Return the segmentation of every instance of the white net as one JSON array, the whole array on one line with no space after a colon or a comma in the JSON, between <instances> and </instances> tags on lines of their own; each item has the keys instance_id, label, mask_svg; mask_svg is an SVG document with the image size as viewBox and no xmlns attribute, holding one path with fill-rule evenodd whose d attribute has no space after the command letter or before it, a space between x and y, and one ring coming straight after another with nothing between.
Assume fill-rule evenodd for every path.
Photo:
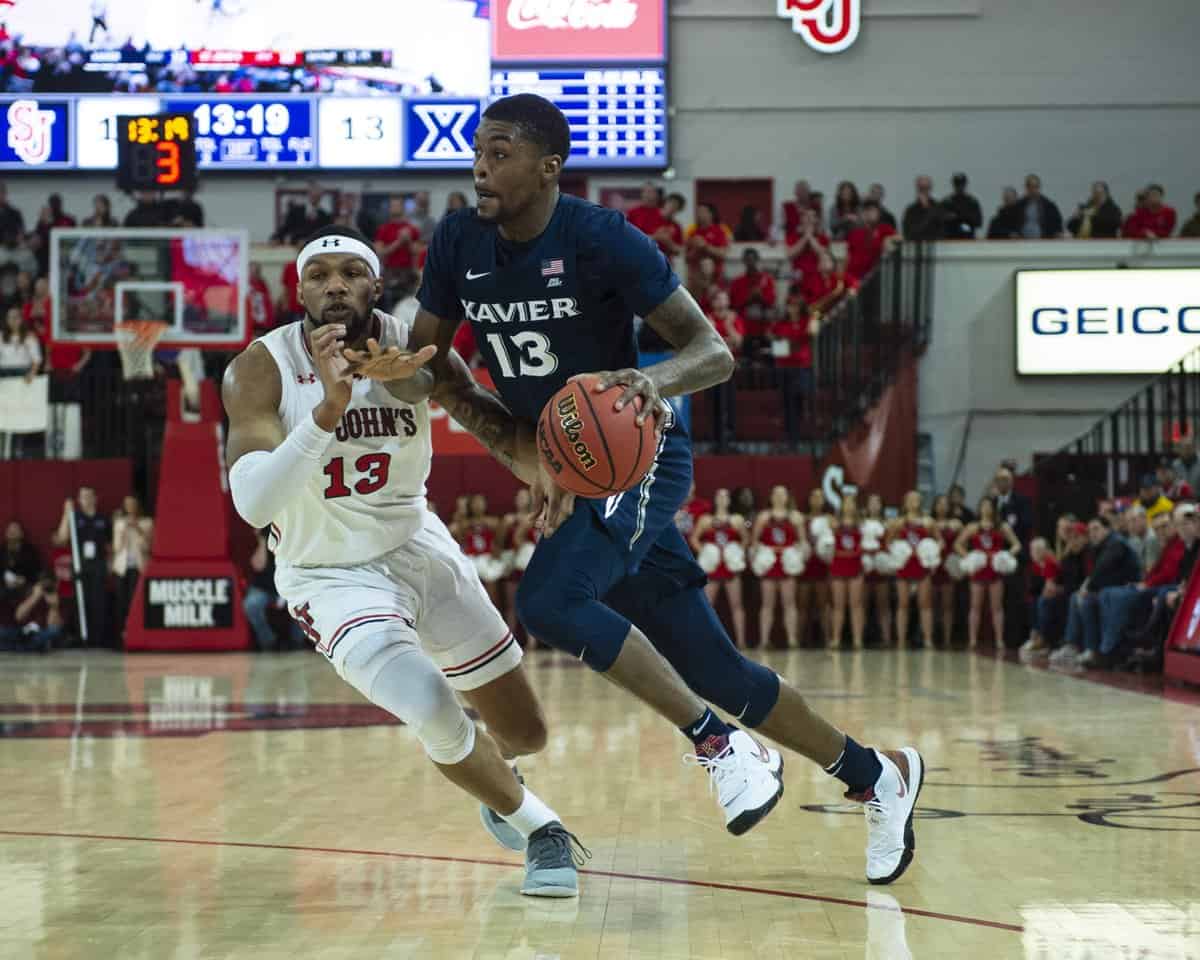
<instances>
[{"instance_id":1,"label":"white net","mask_svg":"<svg viewBox=\"0 0 1200 960\"><path fill-rule=\"evenodd\" d=\"M121 364L123 377L127 381L154 378L153 359L154 349L168 328L168 323L151 320L133 320L120 322L113 327Z\"/></svg>"}]
</instances>

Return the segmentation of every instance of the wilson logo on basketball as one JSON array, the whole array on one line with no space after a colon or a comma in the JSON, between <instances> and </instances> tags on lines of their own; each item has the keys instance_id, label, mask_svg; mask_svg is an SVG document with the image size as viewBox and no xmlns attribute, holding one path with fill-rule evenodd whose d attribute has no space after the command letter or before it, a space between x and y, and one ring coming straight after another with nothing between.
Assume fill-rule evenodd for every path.
<instances>
[{"instance_id":1,"label":"wilson logo on basketball","mask_svg":"<svg viewBox=\"0 0 1200 960\"><path fill-rule=\"evenodd\" d=\"M544 463L551 468L556 475L561 474L564 468L564 464L555 454L544 420L540 420L537 429L537 442L540 455Z\"/></svg>"},{"instance_id":2,"label":"wilson logo on basketball","mask_svg":"<svg viewBox=\"0 0 1200 960\"><path fill-rule=\"evenodd\" d=\"M799 35L809 47L818 52L832 54L843 52L856 42L860 30L862 9L861 0L777 0L777 13L779 17L792 20L792 30Z\"/></svg>"},{"instance_id":3,"label":"wilson logo on basketball","mask_svg":"<svg viewBox=\"0 0 1200 960\"><path fill-rule=\"evenodd\" d=\"M507 23L513 29L522 30L540 27L552 29L626 29L633 25L638 15L638 4L629 0L510 0L507 10Z\"/></svg>"},{"instance_id":4,"label":"wilson logo on basketball","mask_svg":"<svg viewBox=\"0 0 1200 960\"><path fill-rule=\"evenodd\" d=\"M558 401L557 410L560 426L584 470L591 471L596 465L596 460L587 445L580 440L584 425L579 417L575 396L569 393Z\"/></svg>"}]
</instances>

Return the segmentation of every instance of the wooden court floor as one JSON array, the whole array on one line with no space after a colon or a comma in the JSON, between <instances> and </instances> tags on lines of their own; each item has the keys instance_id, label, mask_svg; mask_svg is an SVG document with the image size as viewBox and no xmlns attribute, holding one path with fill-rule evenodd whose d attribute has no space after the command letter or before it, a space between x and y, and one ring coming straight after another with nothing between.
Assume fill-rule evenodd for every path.
<instances>
[{"instance_id":1,"label":"wooden court floor","mask_svg":"<svg viewBox=\"0 0 1200 960\"><path fill-rule=\"evenodd\" d=\"M599 678L552 653L526 659L551 723L551 743L522 770L592 851L578 902L531 901L517 894L522 862L482 833L474 806L436 775L406 730L360 699L317 655L130 656L74 653L0 659L0 958L173 958L525 958L1046 958L1200 958L1200 706L961 652L769 653L769 665L796 682L822 710L868 742L918 745L930 769L917 825L917 859L897 885L875 889L864 882L862 816L824 775L798 757L788 759L785 798L765 822L740 840L726 834L702 773L680 763L687 742Z\"/></svg>"}]
</instances>

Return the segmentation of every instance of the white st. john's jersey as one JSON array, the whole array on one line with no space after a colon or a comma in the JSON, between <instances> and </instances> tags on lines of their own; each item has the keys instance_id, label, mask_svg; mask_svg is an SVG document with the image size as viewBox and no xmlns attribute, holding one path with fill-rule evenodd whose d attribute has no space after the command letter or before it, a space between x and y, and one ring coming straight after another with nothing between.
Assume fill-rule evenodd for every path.
<instances>
[{"instance_id":1,"label":"white st. john's jersey","mask_svg":"<svg viewBox=\"0 0 1200 960\"><path fill-rule=\"evenodd\" d=\"M398 400L380 383L365 379L353 381L352 398L318 469L301 492L271 524L268 542L280 565L312 567L349 565L370 561L401 546L421 527L426 507L426 483L432 457L428 404L409 405ZM279 414L285 431L289 432L323 400L324 392L312 360L304 321L297 321L271 331L259 339L273 357L279 369L282 386ZM374 311L380 345L406 347L412 326L378 310Z\"/></svg>"}]
</instances>

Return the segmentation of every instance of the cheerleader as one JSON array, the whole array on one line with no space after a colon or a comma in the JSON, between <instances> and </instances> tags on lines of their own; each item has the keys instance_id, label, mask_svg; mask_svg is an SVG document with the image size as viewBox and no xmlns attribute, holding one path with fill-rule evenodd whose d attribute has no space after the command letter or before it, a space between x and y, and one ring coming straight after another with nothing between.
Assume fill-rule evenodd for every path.
<instances>
[{"instance_id":1,"label":"cheerleader","mask_svg":"<svg viewBox=\"0 0 1200 960\"><path fill-rule=\"evenodd\" d=\"M532 553L532 548L536 542L535 518L532 513L532 498L529 488L521 487L514 496L514 509L502 518L496 539L506 574L503 581L506 619L509 629L515 636L519 635L516 608L516 595L522 573ZM526 649L536 649L536 641L529 636Z\"/></svg>"},{"instance_id":2,"label":"cheerleader","mask_svg":"<svg viewBox=\"0 0 1200 960\"><path fill-rule=\"evenodd\" d=\"M831 534L825 534L818 542L817 552L829 558L830 586L832 605L832 648L837 649L841 645L847 605L849 606L853 647L857 650L862 649L865 623L863 549L863 534L860 528L858 509L854 497L844 497L838 517L838 523Z\"/></svg>"},{"instance_id":3,"label":"cheerleader","mask_svg":"<svg viewBox=\"0 0 1200 960\"><path fill-rule=\"evenodd\" d=\"M978 520L964 527L956 540L956 551L963 558L963 567L971 575L968 649L974 650L977 646L978 635L985 595L989 601L995 645L999 646L1004 640L1004 575L1015 571L1020 544L1010 526L998 519L994 499L985 496L979 503Z\"/></svg>"},{"instance_id":4,"label":"cheerleader","mask_svg":"<svg viewBox=\"0 0 1200 960\"><path fill-rule=\"evenodd\" d=\"M908 640L909 612L915 586L923 642L926 647L933 647L933 621L931 573L940 563L940 548L932 538L935 532L932 518L922 512L921 494L914 490L905 495L902 505L902 516L893 523L889 536L889 551L898 565L897 573L896 642L899 648L907 647Z\"/></svg>"},{"instance_id":5,"label":"cheerleader","mask_svg":"<svg viewBox=\"0 0 1200 960\"><path fill-rule=\"evenodd\" d=\"M461 517L457 525L459 542L463 551L481 571L481 579L490 599L499 609L499 592L496 578L484 576L487 561L479 558L492 559L499 520L487 512L488 505L486 497L481 494L474 494L469 497L465 516Z\"/></svg>"},{"instance_id":6,"label":"cheerleader","mask_svg":"<svg viewBox=\"0 0 1200 960\"><path fill-rule=\"evenodd\" d=\"M881 561L879 550L884 540L887 528L882 497L874 493L867 496L865 514L861 526L864 542L864 555L870 557L868 571L865 578L865 594L873 603L880 630L882 645L890 648L892 640L891 579L887 572L888 556L884 555Z\"/></svg>"},{"instance_id":7,"label":"cheerleader","mask_svg":"<svg viewBox=\"0 0 1200 960\"><path fill-rule=\"evenodd\" d=\"M799 611L798 636L806 641L808 634L808 626L811 609L815 604L824 644L829 646L829 599L830 589L828 564L818 556L813 548L818 538L824 533L832 530L830 511L821 488L815 488L810 491L808 502L809 511L807 527L800 527L805 534L809 548L808 561L797 585L798 607Z\"/></svg>"},{"instance_id":8,"label":"cheerleader","mask_svg":"<svg viewBox=\"0 0 1200 960\"><path fill-rule=\"evenodd\" d=\"M771 489L768 508L758 514L751 535L751 542L754 546L753 570L761 579L762 599L759 618L760 647L766 650L773 627L777 599L782 601L785 631L789 648L796 646L799 638L795 575L804 569L801 533L804 517L793 509L791 495L785 486L777 485Z\"/></svg>"},{"instance_id":9,"label":"cheerleader","mask_svg":"<svg viewBox=\"0 0 1200 960\"><path fill-rule=\"evenodd\" d=\"M935 604L940 611L943 645L947 650L952 642L954 627L957 586L957 579L962 575L955 548L958 536L962 529L963 523L952 516L950 498L944 494L935 499L932 511L936 536L942 547L942 562L934 573L932 580Z\"/></svg>"},{"instance_id":10,"label":"cheerleader","mask_svg":"<svg viewBox=\"0 0 1200 960\"><path fill-rule=\"evenodd\" d=\"M703 590L713 608L723 587L729 604L737 647L742 650L746 646L744 609L740 573L745 569L747 532L744 518L739 514L731 513L731 494L726 488L715 491L713 512L701 515L697 520L689 541L709 579Z\"/></svg>"}]
</instances>

